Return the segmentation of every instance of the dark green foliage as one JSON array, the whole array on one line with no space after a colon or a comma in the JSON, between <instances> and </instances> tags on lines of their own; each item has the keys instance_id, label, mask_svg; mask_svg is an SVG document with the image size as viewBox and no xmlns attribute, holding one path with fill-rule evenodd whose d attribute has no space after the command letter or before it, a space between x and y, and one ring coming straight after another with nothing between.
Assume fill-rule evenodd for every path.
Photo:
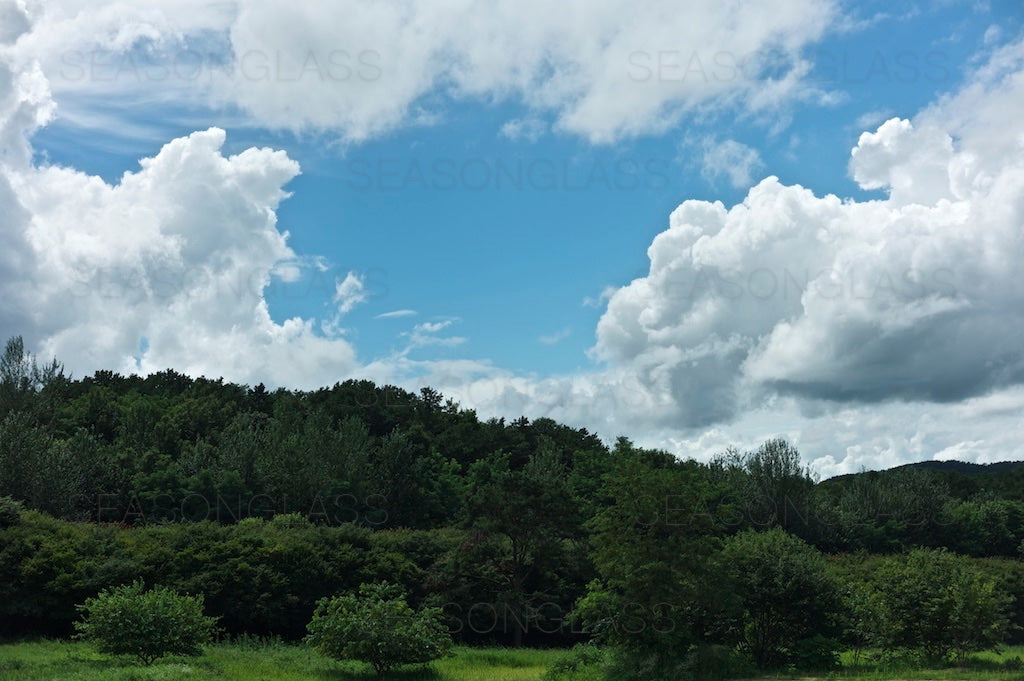
<instances>
[{"instance_id":1,"label":"dark green foliage","mask_svg":"<svg viewBox=\"0 0 1024 681\"><path fill-rule=\"evenodd\" d=\"M11 527L20 523L20 518L21 514L24 509L22 504L11 497L5 496L0 496L0 528L4 528Z\"/></svg>"},{"instance_id":2,"label":"dark green foliage","mask_svg":"<svg viewBox=\"0 0 1024 681\"><path fill-rule=\"evenodd\" d=\"M578 644L547 667L543 678L547 681L597 681L604 678L604 669L605 653L599 648L591 644Z\"/></svg>"},{"instance_id":3,"label":"dark green foliage","mask_svg":"<svg viewBox=\"0 0 1024 681\"><path fill-rule=\"evenodd\" d=\"M793 663L809 669L826 669L834 666L840 644L833 637L839 633L837 619L840 608L839 589L819 552L798 538L777 527L764 532L746 531L729 538L719 557L722 573L730 579L731 592L737 601L737 631L741 632L739 643L749 652L756 665L762 669Z\"/></svg>"},{"instance_id":4,"label":"dark green foliage","mask_svg":"<svg viewBox=\"0 0 1024 681\"><path fill-rule=\"evenodd\" d=\"M878 594L874 636L877 644L887 651L906 649L923 651L929 660L937 661L953 656L961 664L971 652L993 648L1001 641L1008 624L1007 611L1010 599L997 588L997 582L988 578L965 558L940 550L918 549L905 556L886 561L875 576L875 588Z\"/></svg>"},{"instance_id":5,"label":"dark green foliage","mask_svg":"<svg viewBox=\"0 0 1024 681\"><path fill-rule=\"evenodd\" d=\"M593 638L615 648L607 663L626 676L672 677L728 675L752 663L759 612L770 618L760 664L826 668L834 661L835 636L855 651L885 646L888 657L906 656L910 645L958 658L999 641L1024 642L1024 467L939 462L815 482L793 445L776 438L744 454L733 449L705 464L635 447L623 437L610 449L592 434L545 419L484 420L428 387L416 393L367 381L348 381L310 392L242 386L166 370L144 377L103 371L72 381L55 361L41 369L20 338L12 338L0 359L0 635L65 635L71 631L77 602L140 576L181 592L198 593L229 634L300 638L320 599L385 579L400 585L414 607L439 606L459 641L568 645ZM955 559L956 576L938 596L883 561L922 548L945 548L977 559ZM886 615L887 582L903 580L916 596L893 606L914 613L921 635L900 633L897 615ZM810 546L827 553L838 591L817 580L821 565ZM933 599L947 620L928 629L919 609ZM785 613L791 599L807 608L803 625Z\"/></svg>"},{"instance_id":6,"label":"dark green foliage","mask_svg":"<svg viewBox=\"0 0 1024 681\"><path fill-rule=\"evenodd\" d=\"M566 599L564 586L550 579L550 574L570 562L573 540L581 537L581 519L567 487L566 469L550 441L542 439L540 450L528 457L520 469L514 469L508 454L495 454L472 465L469 474L469 493L467 501L469 536L454 559L453 569L468 580L476 594L498 614L494 633L511 633L513 645L520 645L530 628L557 629L557 623L545 622L546 611L537 607L543 603L562 603L563 608L553 608L560 617L571 607L572 599Z\"/></svg>"},{"instance_id":7,"label":"dark green foliage","mask_svg":"<svg viewBox=\"0 0 1024 681\"><path fill-rule=\"evenodd\" d=\"M140 579L131 584L104 590L98 596L88 599L79 608L83 619L75 624L78 636L91 642L102 652L117 655L132 655L147 665L166 655L196 656L202 654L202 647L211 640L215 631L216 619L203 615L203 597L183 596L160 586L147 590Z\"/></svg>"},{"instance_id":8,"label":"dark green foliage","mask_svg":"<svg viewBox=\"0 0 1024 681\"><path fill-rule=\"evenodd\" d=\"M723 490L713 482L707 469L694 462L680 462L671 457L633 448L627 441L620 441L615 451L620 455L601 492L610 502L591 520L593 555L599 578L589 585L587 595L577 604L576 617L599 641L620 648L618 659L630 659L621 670L636 669L635 678L658 678L644 674L672 675L686 667L689 647L715 632L726 595L719 587L722 581L714 575L711 560L719 546L717 535L726 531L722 519L730 518L732 511L722 506Z\"/></svg>"},{"instance_id":9,"label":"dark green foliage","mask_svg":"<svg viewBox=\"0 0 1024 681\"><path fill-rule=\"evenodd\" d=\"M416 612L407 604L400 588L387 583L361 585L357 593L320 600L308 627L307 643L326 656L341 660L357 660L368 663L380 674L402 665L427 663L445 656L451 651L451 639L443 624L443 615L440 609L429 607Z\"/></svg>"}]
</instances>

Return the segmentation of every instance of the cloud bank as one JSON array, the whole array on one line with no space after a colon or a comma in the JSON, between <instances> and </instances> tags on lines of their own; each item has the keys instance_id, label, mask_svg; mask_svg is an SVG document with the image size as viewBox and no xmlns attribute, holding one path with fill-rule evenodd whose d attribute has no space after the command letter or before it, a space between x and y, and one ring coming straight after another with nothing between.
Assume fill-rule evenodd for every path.
<instances>
[{"instance_id":1,"label":"cloud bank","mask_svg":"<svg viewBox=\"0 0 1024 681\"><path fill-rule=\"evenodd\" d=\"M32 20L16 46L18 59L40 61L71 118L93 121L113 94L123 106L163 101L178 105L196 101L243 114L254 126L331 132L352 143L404 126L436 120L448 100L516 101L532 112L529 135L544 127L544 118L557 129L600 143L665 130L689 113L719 108L765 113L816 93L804 81L809 66L802 53L828 30L838 13L833 0L787 0L768 6L750 0L728 3L703 0L688 3L684 11L668 0L637 4L622 0L569 0L555 12L538 0L445 0L429 3L294 0L286 5L248 0L217 2L170 0L83 2L79 0L29 1L26 6Z\"/></svg>"}]
</instances>

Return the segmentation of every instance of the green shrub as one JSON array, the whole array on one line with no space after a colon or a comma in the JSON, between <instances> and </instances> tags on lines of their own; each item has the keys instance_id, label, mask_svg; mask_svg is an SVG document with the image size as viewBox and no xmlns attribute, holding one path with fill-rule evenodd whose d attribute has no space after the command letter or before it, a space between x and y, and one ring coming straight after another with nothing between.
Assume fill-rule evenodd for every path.
<instances>
[{"instance_id":1,"label":"green shrub","mask_svg":"<svg viewBox=\"0 0 1024 681\"><path fill-rule=\"evenodd\" d=\"M547 669L543 678L547 681L581 681L602 678L602 664L604 660L604 654L600 649L591 644L579 644L550 664Z\"/></svg>"},{"instance_id":2,"label":"green shrub","mask_svg":"<svg viewBox=\"0 0 1024 681\"><path fill-rule=\"evenodd\" d=\"M791 651L789 657L792 664L799 670L828 671L838 669L840 665L840 656L841 644L835 639L819 635L815 635L798 642Z\"/></svg>"},{"instance_id":3,"label":"green shrub","mask_svg":"<svg viewBox=\"0 0 1024 681\"><path fill-rule=\"evenodd\" d=\"M184 596L166 588L158 587L147 591L140 579L131 584L109 588L79 606L83 619L75 624L79 637L92 641L103 653L133 655L147 666L166 654L194 656L202 653L202 647L214 635L216 620L203 614L203 597Z\"/></svg>"},{"instance_id":4,"label":"green shrub","mask_svg":"<svg viewBox=\"0 0 1024 681\"><path fill-rule=\"evenodd\" d=\"M426 663L447 655L451 647L451 639L443 624L443 614L440 608L425 608L417 613L408 605L400 587L386 583L361 585L357 593L320 600L308 628L307 643L324 655L340 660L356 660L368 663L380 674L401 665Z\"/></svg>"},{"instance_id":5,"label":"green shrub","mask_svg":"<svg viewBox=\"0 0 1024 681\"><path fill-rule=\"evenodd\" d=\"M741 677L745 678L755 675L756 669L752 659L741 651L729 646L717 644L700 644L693 647L690 656L690 667L693 678L701 680L715 680Z\"/></svg>"}]
</instances>

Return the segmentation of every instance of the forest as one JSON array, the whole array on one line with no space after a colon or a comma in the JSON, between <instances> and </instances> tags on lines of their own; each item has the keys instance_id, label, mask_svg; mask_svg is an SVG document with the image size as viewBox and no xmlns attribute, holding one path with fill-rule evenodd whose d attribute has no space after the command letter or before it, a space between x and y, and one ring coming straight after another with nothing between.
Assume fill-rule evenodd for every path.
<instances>
[{"instance_id":1,"label":"forest","mask_svg":"<svg viewBox=\"0 0 1024 681\"><path fill-rule=\"evenodd\" d=\"M399 586L413 608L438 608L456 644L567 649L594 644L612 653L608 678L720 678L757 670L830 670L838 666L840 653L960 665L976 652L1024 642L1024 467L933 462L818 481L788 441L772 439L749 451L709 452L705 463L637 446L624 436L609 444L587 431L545 419L485 419L428 388L417 393L354 379L315 391L275 390L164 371L142 377L105 371L72 379L57 360L41 365L14 336L0 359L0 638L69 637L83 602L105 589L139 580L203 597L207 614L218 618L219 636L302 639L319 600L381 582Z\"/></svg>"}]
</instances>

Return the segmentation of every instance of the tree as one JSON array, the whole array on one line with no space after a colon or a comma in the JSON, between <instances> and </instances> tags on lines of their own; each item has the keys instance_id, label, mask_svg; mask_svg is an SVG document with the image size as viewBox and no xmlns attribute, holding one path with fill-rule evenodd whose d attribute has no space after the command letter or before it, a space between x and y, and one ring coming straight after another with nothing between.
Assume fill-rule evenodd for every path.
<instances>
[{"instance_id":1,"label":"tree","mask_svg":"<svg viewBox=\"0 0 1024 681\"><path fill-rule=\"evenodd\" d=\"M902 649L921 650L932 660L942 660L953 654L961 664L970 652L993 648L1000 642L1008 623L1007 610L1009 598L997 589L993 580L987 579L966 558L943 550L917 549L904 556L888 559L876 575L875 587L879 594L879 609L877 613L878 643L888 652Z\"/></svg>"},{"instance_id":2,"label":"tree","mask_svg":"<svg viewBox=\"0 0 1024 681\"><path fill-rule=\"evenodd\" d=\"M320 600L308 627L307 643L324 655L340 660L357 660L369 663L379 675L401 665L426 663L445 656L450 651L451 639L443 624L443 614L439 608L425 608L417 612L408 605L400 587L386 583L360 585L358 594L349 594Z\"/></svg>"},{"instance_id":3,"label":"tree","mask_svg":"<svg viewBox=\"0 0 1024 681\"><path fill-rule=\"evenodd\" d=\"M607 500L589 524L592 533L593 557L599 577L588 585L587 595L578 602L574 615L599 642L611 646L623 661L622 668L635 678L673 678L690 672L693 648L717 636L720 612L728 608L728 596L711 560L719 548L725 522L734 518L737 510L722 504L727 488L714 483L707 468L692 461L683 462L666 453L636 449L624 439L616 445L613 469L606 476L600 495Z\"/></svg>"},{"instance_id":4,"label":"tree","mask_svg":"<svg viewBox=\"0 0 1024 681\"><path fill-rule=\"evenodd\" d=\"M0 496L0 528L11 527L20 523L20 513L24 510L21 503L9 496Z\"/></svg>"},{"instance_id":5,"label":"tree","mask_svg":"<svg viewBox=\"0 0 1024 681\"><path fill-rule=\"evenodd\" d=\"M839 592L820 553L810 545L779 528L773 528L765 532L746 531L728 538L719 558L723 574L727 576L739 603L739 630L741 634L740 644L749 651L756 665L762 669L794 661L815 637L828 638L838 633L836 617L840 608ZM814 647L821 649L828 641L822 641ZM833 652L838 648L838 642L832 641ZM820 660L821 665L829 666L829 660Z\"/></svg>"},{"instance_id":6,"label":"tree","mask_svg":"<svg viewBox=\"0 0 1024 681\"><path fill-rule=\"evenodd\" d=\"M471 567L472 578L482 583L480 590L493 598L492 605L501 610L499 619L507 626L510 615L513 645L520 646L526 630L542 617L535 605L540 602L557 600L558 594L541 592L541 578L545 573L557 570L565 555L568 541L580 533L580 520L567 485L567 474L558 454L548 441L543 441L520 470L512 469L509 454L494 454L473 464L469 471L467 506L470 537L463 547L460 562Z\"/></svg>"},{"instance_id":7,"label":"tree","mask_svg":"<svg viewBox=\"0 0 1024 681\"><path fill-rule=\"evenodd\" d=\"M14 336L8 340L0 359L0 418L11 411L27 407L35 395L52 383L64 377L62 365L54 358L49 364L39 367L34 356L26 350L21 336Z\"/></svg>"},{"instance_id":8,"label":"tree","mask_svg":"<svg viewBox=\"0 0 1024 681\"><path fill-rule=\"evenodd\" d=\"M102 653L133 655L147 666L165 655L195 656L201 654L203 645L209 642L215 630L216 620L203 614L203 596L183 596L169 589L158 587L147 591L140 579L131 584L107 589L78 607L84 618L75 624L78 637L93 641Z\"/></svg>"}]
</instances>

